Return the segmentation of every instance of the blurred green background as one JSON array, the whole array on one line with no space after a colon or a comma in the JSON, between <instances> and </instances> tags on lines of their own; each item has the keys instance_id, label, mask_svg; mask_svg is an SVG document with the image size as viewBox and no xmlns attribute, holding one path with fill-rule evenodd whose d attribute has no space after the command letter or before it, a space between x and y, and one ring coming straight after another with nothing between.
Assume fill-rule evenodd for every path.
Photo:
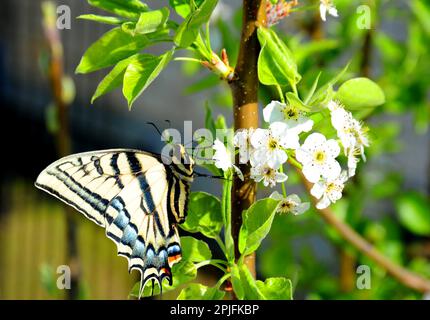
<instances>
[{"instance_id":1,"label":"blurred green background","mask_svg":"<svg viewBox=\"0 0 430 320\"><path fill-rule=\"evenodd\" d=\"M309 86L322 69L321 84L350 62L346 77L363 75L374 79L385 90L387 103L368 114L358 114L370 127L371 147L367 150L368 163L360 162L357 177L348 187L344 198L333 207L337 216L345 221L393 261L430 279L430 135L428 131L430 116L430 5L429 1L349 0L334 0L341 17L322 23L317 10L293 12L276 26L296 58L305 85ZM0 299L62 299L71 297L70 292L56 288L57 266L73 263L72 268L79 266L79 290L73 293L73 298L90 299L125 299L137 277L128 273L126 260L116 256L116 246L104 236L104 231L77 214L68 218L63 204L34 188L33 183L39 172L58 157L52 133L52 89L46 70L51 62L47 42L42 26L41 0L3 0L0 12L0 100L2 107L1 135L3 139L0 216ZM231 99L229 90L213 75L191 63L172 63L136 103L130 113L119 91L113 92L89 105L91 96L104 73L74 76L74 70L86 48L106 30L105 26L75 19L80 14L98 12L83 0L65 0L58 3L70 7L72 28L58 31L64 50L64 73L72 79L65 87L65 92L77 94L69 106L70 135L73 152L114 147L132 147L158 152L163 145L155 131L144 123L151 121L163 125L168 118L177 129L183 130L183 120L192 120L194 130L204 126L205 106L207 101L214 115L222 113L231 125ZM270 236L257 255L258 274L262 277L285 276L293 279L295 299L422 299L423 295L408 289L387 275L384 270L349 246L336 232L322 221L316 212L310 211L301 216L276 216ZM240 24L240 1L222 0L212 22L213 49L226 48L231 62L236 60ZM368 265L371 271L371 290L359 290L356 286L358 265ZM192 188L219 194L218 182L207 179L197 181ZM357 21L363 16L362 5L368 6L371 20L370 30L357 28ZM298 178L290 171L289 188L303 194ZM263 87L260 92L264 103L270 101L274 93ZM204 282L214 282L213 271L209 269L202 275ZM70 232L75 234L76 253L71 254ZM168 1L147 1L154 8L165 5ZM304 5L316 5L318 1L298 1ZM70 231L70 220L74 228Z\"/></svg>"}]
</instances>

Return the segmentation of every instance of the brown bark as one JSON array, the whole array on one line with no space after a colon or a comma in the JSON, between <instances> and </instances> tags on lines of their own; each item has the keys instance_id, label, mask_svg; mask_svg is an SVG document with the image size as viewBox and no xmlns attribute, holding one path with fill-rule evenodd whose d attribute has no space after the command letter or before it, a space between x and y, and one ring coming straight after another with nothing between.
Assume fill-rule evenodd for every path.
<instances>
[{"instance_id":1,"label":"brown bark","mask_svg":"<svg viewBox=\"0 0 430 320\"><path fill-rule=\"evenodd\" d=\"M243 128L258 128L258 88L259 84L257 70L257 63L260 47L257 35L257 26L265 24L266 6L266 0L243 0L243 21L238 59L236 64L234 80L230 82L234 105L234 126L235 130ZM235 244L235 257L239 257L238 246L238 236L242 221L242 212L250 206L256 200L256 184L250 180L250 169L248 165L239 165L245 177L244 182L235 177L232 189L232 234ZM256 273L255 266L255 253L245 258L245 262L254 277Z\"/></svg>"}]
</instances>

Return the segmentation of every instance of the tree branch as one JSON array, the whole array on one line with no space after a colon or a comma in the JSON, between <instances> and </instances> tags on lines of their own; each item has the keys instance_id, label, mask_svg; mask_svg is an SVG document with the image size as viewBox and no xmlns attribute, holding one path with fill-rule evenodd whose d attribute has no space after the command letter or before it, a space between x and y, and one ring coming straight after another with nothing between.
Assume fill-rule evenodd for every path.
<instances>
[{"instance_id":1,"label":"tree branch","mask_svg":"<svg viewBox=\"0 0 430 320\"><path fill-rule=\"evenodd\" d=\"M234 126L235 130L243 128L258 128L258 87L259 83L257 71L257 63L260 47L257 35L257 25L265 25L266 5L266 0L243 0L243 16L241 36L239 53L235 71L235 78L230 83L234 105ZM245 177L244 182L235 177L232 190L232 234L235 244L235 252L236 260L239 256L238 245L238 237L240 228L242 224L242 212L248 208L256 200L256 184L250 178L250 169L248 165L239 165ZM256 273L255 266L255 256L252 255L245 258L245 262L254 277Z\"/></svg>"},{"instance_id":2,"label":"tree branch","mask_svg":"<svg viewBox=\"0 0 430 320\"><path fill-rule=\"evenodd\" d=\"M393 262L374 248L372 244L367 241L348 225L343 222L336 217L330 208L319 210L321 217L329 224L347 241L351 244L359 251L364 254L388 272L392 276L404 285L421 293L430 293L430 281L417 274L412 272ZM305 177L299 172L303 183L309 193L312 187L311 183L307 181ZM317 201L311 196L313 204L315 205Z\"/></svg>"}]
</instances>

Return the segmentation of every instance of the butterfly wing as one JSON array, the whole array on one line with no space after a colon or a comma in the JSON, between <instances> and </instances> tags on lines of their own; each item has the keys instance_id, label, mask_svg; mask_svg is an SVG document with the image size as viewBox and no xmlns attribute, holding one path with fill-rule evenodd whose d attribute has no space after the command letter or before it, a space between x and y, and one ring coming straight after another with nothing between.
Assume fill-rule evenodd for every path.
<instances>
[{"instance_id":1,"label":"butterfly wing","mask_svg":"<svg viewBox=\"0 0 430 320\"><path fill-rule=\"evenodd\" d=\"M141 272L141 292L148 280L156 280L160 286L163 279L167 278L171 285L172 280L171 269L172 265L180 260L181 256L180 240L174 221L170 221L172 216L168 202L170 180L167 176L166 169L156 156L136 150L117 149L76 154L60 159L43 170L37 179L35 185L39 188L53 195L82 213L89 219L101 226L106 228L106 235L117 244L118 254L127 258L129 265L129 271L135 269Z\"/></svg>"}]
</instances>

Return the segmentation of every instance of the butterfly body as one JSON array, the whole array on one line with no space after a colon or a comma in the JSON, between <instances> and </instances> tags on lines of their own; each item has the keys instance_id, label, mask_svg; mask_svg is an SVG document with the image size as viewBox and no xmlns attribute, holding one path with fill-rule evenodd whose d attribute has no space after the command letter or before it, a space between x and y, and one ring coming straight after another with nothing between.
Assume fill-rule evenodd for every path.
<instances>
[{"instance_id":1,"label":"butterfly body","mask_svg":"<svg viewBox=\"0 0 430 320\"><path fill-rule=\"evenodd\" d=\"M170 157L164 157L137 150L127 149L116 149L82 153L67 156L53 163L40 173L35 184L39 188L53 195L82 213L88 218L106 230L106 235L116 243L119 255L126 257L129 264L129 270L138 270L141 274L141 282L140 295L148 280L156 281L160 287L164 278L168 279L169 284L172 284L171 267L181 259L180 239L176 225L185 221L190 184L193 180L193 161L186 153L182 145L176 145Z\"/></svg>"}]
</instances>

